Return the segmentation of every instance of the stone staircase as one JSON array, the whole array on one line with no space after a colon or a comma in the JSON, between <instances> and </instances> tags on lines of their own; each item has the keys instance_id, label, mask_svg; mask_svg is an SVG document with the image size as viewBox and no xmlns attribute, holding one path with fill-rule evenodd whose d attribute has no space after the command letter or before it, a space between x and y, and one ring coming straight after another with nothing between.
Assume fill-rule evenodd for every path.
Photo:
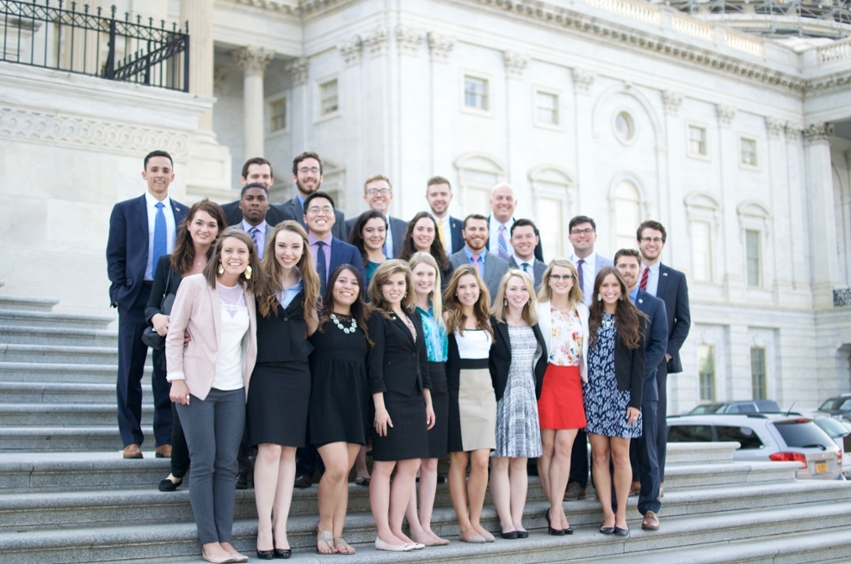
<instances>
[{"instance_id":1,"label":"stone staircase","mask_svg":"<svg viewBox=\"0 0 851 564\"><path fill-rule=\"evenodd\" d=\"M57 562L199 562L199 549L186 486L173 493L157 492L156 485L168 472L170 463L147 452L144 460L122 460L114 410L114 381L116 369L116 334L106 330L110 317L52 314L53 300L0 297L0 562L28 563ZM660 531L642 532L634 497L629 500L631 536L625 540L597 533L602 514L595 498L565 503L574 536L547 537L543 515L547 505L537 478L530 478L525 524L533 534L527 539L475 546L453 541L450 545L402 554L376 552L371 545L376 535L366 488L351 484L346 537L358 550L357 555L321 557L313 551L317 518L316 487L295 491L288 529L295 562L343 561L363 563L472 561L477 562L559 562L581 560L592 563L851 562L851 485L843 481L797 481L794 477L795 463L733 463L734 443L670 445ZM236 492L234 545L252 555L257 525L253 489ZM445 484L438 488L432 527L438 534L457 539L458 527ZM483 525L496 532L500 525L489 499L483 515Z\"/></svg>"}]
</instances>

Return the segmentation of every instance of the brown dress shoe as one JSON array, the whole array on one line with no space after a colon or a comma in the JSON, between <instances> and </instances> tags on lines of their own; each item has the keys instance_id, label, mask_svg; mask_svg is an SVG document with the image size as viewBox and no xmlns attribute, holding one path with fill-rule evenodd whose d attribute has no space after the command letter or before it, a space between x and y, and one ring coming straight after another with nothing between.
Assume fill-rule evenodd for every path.
<instances>
[{"instance_id":1,"label":"brown dress shoe","mask_svg":"<svg viewBox=\"0 0 851 564\"><path fill-rule=\"evenodd\" d=\"M641 486L640 482L635 482L635 481L631 483L631 484L628 496L634 496L639 495L641 487Z\"/></svg>"},{"instance_id":2,"label":"brown dress shoe","mask_svg":"<svg viewBox=\"0 0 851 564\"><path fill-rule=\"evenodd\" d=\"M171 458L172 454L172 448L170 444L165 444L163 445L157 446L155 450L155 454L156 458Z\"/></svg>"},{"instance_id":3,"label":"brown dress shoe","mask_svg":"<svg viewBox=\"0 0 851 564\"><path fill-rule=\"evenodd\" d=\"M652 511L647 511L644 516L644 518L641 527L644 530L658 530L660 526L660 523L657 515Z\"/></svg>"},{"instance_id":4,"label":"brown dress shoe","mask_svg":"<svg viewBox=\"0 0 851 564\"><path fill-rule=\"evenodd\" d=\"M140 446L137 444L130 444L125 447L123 451L123 458L128 459L139 459L144 458Z\"/></svg>"},{"instance_id":5,"label":"brown dress shoe","mask_svg":"<svg viewBox=\"0 0 851 564\"><path fill-rule=\"evenodd\" d=\"M575 482L570 482L567 487L564 499L567 500L578 500L586 498L586 494L585 490L579 484Z\"/></svg>"}]
</instances>

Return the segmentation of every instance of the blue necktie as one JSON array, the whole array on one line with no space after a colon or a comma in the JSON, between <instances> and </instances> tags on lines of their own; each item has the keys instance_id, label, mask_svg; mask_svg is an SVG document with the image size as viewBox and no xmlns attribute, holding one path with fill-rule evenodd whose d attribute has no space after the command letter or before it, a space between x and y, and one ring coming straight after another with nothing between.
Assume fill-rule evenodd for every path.
<instances>
[{"instance_id":1,"label":"blue necktie","mask_svg":"<svg viewBox=\"0 0 851 564\"><path fill-rule=\"evenodd\" d=\"M500 224L498 231L498 256L504 260L508 260L509 258L507 242L506 243L505 234L506 228L504 224Z\"/></svg>"},{"instance_id":2,"label":"blue necktie","mask_svg":"<svg viewBox=\"0 0 851 564\"><path fill-rule=\"evenodd\" d=\"M153 238L153 269L155 270L159 258L163 255L167 254L167 228L165 215L163 210L164 205L161 201L155 204L157 211L155 218L155 222Z\"/></svg>"},{"instance_id":3,"label":"blue necktie","mask_svg":"<svg viewBox=\"0 0 851 564\"><path fill-rule=\"evenodd\" d=\"M392 259L391 252L391 246L392 242L391 237L391 233L389 229L389 221L388 223L388 227L385 238L385 243L383 249L384 256L388 259Z\"/></svg>"},{"instance_id":4,"label":"blue necktie","mask_svg":"<svg viewBox=\"0 0 851 564\"><path fill-rule=\"evenodd\" d=\"M326 259L324 251L325 242L321 241L317 241L316 268L320 281L320 285L321 295L324 296L327 282L326 278L327 276L327 272Z\"/></svg>"}]
</instances>

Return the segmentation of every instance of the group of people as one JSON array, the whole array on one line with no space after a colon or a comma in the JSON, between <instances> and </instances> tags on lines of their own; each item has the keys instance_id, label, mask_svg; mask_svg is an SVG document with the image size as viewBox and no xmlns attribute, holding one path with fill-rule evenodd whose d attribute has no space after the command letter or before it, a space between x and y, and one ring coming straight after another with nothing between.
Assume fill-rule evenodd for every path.
<instances>
[{"instance_id":1,"label":"group of people","mask_svg":"<svg viewBox=\"0 0 851 564\"><path fill-rule=\"evenodd\" d=\"M600 533L627 536L626 497L636 491L645 530L659 529L665 448L665 385L667 373L680 371L679 351L690 326L685 276L658 262L667 237L662 224L648 220L637 227L637 249L620 249L612 262L595 253L596 227L592 218L577 215L568 226L573 255L544 262L537 228L531 220L512 217L517 203L509 184L492 189L490 216L471 214L462 220L447 215L453 192L449 180L435 175L425 186L429 208L407 222L388 215L393 189L387 176L373 175L364 182L364 198L371 209L347 222L329 194L321 191L322 163L317 153L302 153L292 161L297 197L276 206L269 203L268 190L275 180L269 162L257 157L243 166L241 199L223 206L203 199L189 208L168 198L174 163L166 152L154 151L144 158L145 195L114 206L107 251L111 304L119 309L118 417L126 458L141 458L141 378L151 332L165 342L153 349L156 456L171 457L172 470L159 489L173 492L191 465L190 498L206 562L243 562L249 559L230 545L238 461L251 448L257 448L253 477L258 517L257 556L262 559L291 557L286 525L294 487L308 485L320 464L316 550L323 554L354 554L343 536L351 468L368 488L378 550L402 552L448 543L430 528L440 459L449 458L449 491L464 543L494 542L480 520L488 483L505 540L529 537L523 524L529 460L533 461L550 505L545 514L549 535L573 534L562 504L568 491L583 497L588 477L588 437L594 486L603 511ZM373 466L369 476L364 452L371 443Z\"/></svg>"}]
</instances>

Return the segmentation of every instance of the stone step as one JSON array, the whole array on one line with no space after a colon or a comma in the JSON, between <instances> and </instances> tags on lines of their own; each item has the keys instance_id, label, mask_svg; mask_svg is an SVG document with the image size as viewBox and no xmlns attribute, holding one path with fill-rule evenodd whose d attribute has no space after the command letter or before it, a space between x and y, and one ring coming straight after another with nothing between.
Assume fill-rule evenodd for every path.
<instances>
[{"instance_id":1,"label":"stone step","mask_svg":"<svg viewBox=\"0 0 851 564\"><path fill-rule=\"evenodd\" d=\"M51 312L53 307L59 303L59 299L45 298L15 297L16 296L0 296L0 310L7 311L28 311Z\"/></svg>"},{"instance_id":2,"label":"stone step","mask_svg":"<svg viewBox=\"0 0 851 564\"><path fill-rule=\"evenodd\" d=\"M12 310L0 308L0 326L19 326L56 328L54 327L85 329L106 330L109 324L115 320L115 316L107 316L76 314L65 314L41 311Z\"/></svg>"},{"instance_id":3,"label":"stone step","mask_svg":"<svg viewBox=\"0 0 851 564\"><path fill-rule=\"evenodd\" d=\"M653 532L640 531L639 515L629 521L631 533L628 539L598 534L599 514L595 523L575 528L575 535L554 537L543 533L544 521L541 516L526 524L531 533L529 539L509 541L498 538L495 543L472 545L454 541L450 545L401 554L375 551L370 547L375 537L375 524L370 514L359 514L347 516L345 536L359 551L345 559L350 563L443 562L457 561L497 563L508 562L562 562L566 559L608 558L629 553L635 561L654 562L653 551L684 549L776 535L835 532L845 529L851 522L851 501L831 504L815 503L794 505L794 512L787 506L776 509L713 513L667 519L661 530ZM47 530L0 533L0 552L11 562L31 563L64 562L96 562L198 555L200 551L194 522L111 527L92 527L69 530ZM318 562L314 547L316 516L292 517L288 520L288 542L296 550L293 561ZM255 548L256 520L236 520L233 530L233 545L248 555ZM458 528L452 509L437 509L434 516L433 528L438 535L457 538ZM493 509L487 508L483 515L490 528L497 529ZM540 514L546 509L546 503L530 504L528 514Z\"/></svg>"},{"instance_id":4,"label":"stone step","mask_svg":"<svg viewBox=\"0 0 851 564\"><path fill-rule=\"evenodd\" d=\"M110 384L114 387L116 382L117 374L117 361L113 360L112 364L83 364L19 362L0 362L0 381L7 382L32 382L51 383L56 382L69 383L74 382L79 383ZM148 360L143 378L143 389L150 389L150 376L152 368Z\"/></svg>"},{"instance_id":5,"label":"stone step","mask_svg":"<svg viewBox=\"0 0 851 564\"><path fill-rule=\"evenodd\" d=\"M73 427L117 425L117 412L115 404L71 404L37 403L28 404L20 403L2 403L0 407L0 428L37 426L42 427ZM149 403L142 405L142 425L150 425L153 421L153 406Z\"/></svg>"},{"instance_id":6,"label":"stone step","mask_svg":"<svg viewBox=\"0 0 851 564\"><path fill-rule=\"evenodd\" d=\"M739 448L739 444L735 442L716 442L696 443L672 443L668 445L666 460L666 465L685 464L691 465L725 463L733 462L733 456L735 451Z\"/></svg>"},{"instance_id":7,"label":"stone step","mask_svg":"<svg viewBox=\"0 0 851 564\"><path fill-rule=\"evenodd\" d=\"M70 404L91 403L115 405L116 401L116 384L69 383L49 382L42 383L18 382L8 382L0 381L0 396L4 403L16 404L20 403L31 404L41 403L50 404ZM146 393L143 400L149 400L150 394ZM145 391L150 391L149 386Z\"/></svg>"},{"instance_id":8,"label":"stone step","mask_svg":"<svg viewBox=\"0 0 851 564\"><path fill-rule=\"evenodd\" d=\"M57 327L0 326L0 343L9 344L25 344L34 345L116 347L118 344L116 331L112 331L93 329L80 329Z\"/></svg>"},{"instance_id":9,"label":"stone step","mask_svg":"<svg viewBox=\"0 0 851 564\"><path fill-rule=\"evenodd\" d=\"M60 346L33 345L23 344L0 344L0 362L35 363L49 363L100 364L115 365L117 361L117 347Z\"/></svg>"},{"instance_id":10,"label":"stone step","mask_svg":"<svg viewBox=\"0 0 851 564\"><path fill-rule=\"evenodd\" d=\"M0 452L78 452L82 451L113 452L119 452L124 447L116 424L109 426L63 427L0 427ZM152 440L154 431L149 427L142 427L145 436Z\"/></svg>"}]
</instances>

